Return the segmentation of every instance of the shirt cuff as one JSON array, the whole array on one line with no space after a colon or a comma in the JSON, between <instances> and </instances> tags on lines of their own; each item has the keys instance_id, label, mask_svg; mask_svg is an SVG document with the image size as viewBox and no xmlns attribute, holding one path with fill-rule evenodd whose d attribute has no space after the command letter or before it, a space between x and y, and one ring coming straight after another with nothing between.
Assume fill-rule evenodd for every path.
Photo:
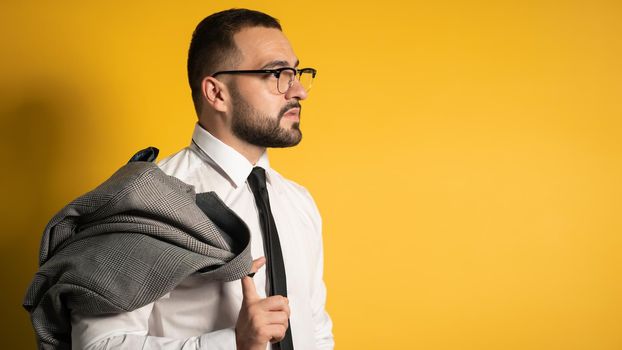
<instances>
[{"instance_id":1,"label":"shirt cuff","mask_svg":"<svg viewBox=\"0 0 622 350\"><path fill-rule=\"evenodd\" d=\"M211 332L201 335L200 340L200 350L227 350L236 349L236 345L235 328L227 328L225 329L219 330Z\"/></svg>"}]
</instances>

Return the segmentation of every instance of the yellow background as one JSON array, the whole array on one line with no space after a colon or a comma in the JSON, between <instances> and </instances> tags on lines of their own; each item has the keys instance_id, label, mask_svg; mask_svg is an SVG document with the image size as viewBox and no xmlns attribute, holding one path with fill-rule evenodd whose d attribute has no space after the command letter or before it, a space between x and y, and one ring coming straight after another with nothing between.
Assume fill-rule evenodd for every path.
<instances>
[{"instance_id":1,"label":"yellow background","mask_svg":"<svg viewBox=\"0 0 622 350\"><path fill-rule=\"evenodd\" d=\"M232 7L247 7L265 11L280 19L304 66L317 67L319 74L302 116L304 139L298 148L270 152L274 168L310 189L323 215L329 311L335 323L334 332L339 349L622 349L622 4L618 1L384 1L370 2L310 1L169 2L159 1L42 2L4 3L0 12L0 161L2 165L2 232L0 240L0 265L3 269L1 335L3 348L35 348L27 313L19 305L36 267L40 234L48 219L69 201L103 181L137 150L152 144L165 156L188 144L195 119L185 69L187 48L193 27L208 13Z\"/></svg>"}]
</instances>

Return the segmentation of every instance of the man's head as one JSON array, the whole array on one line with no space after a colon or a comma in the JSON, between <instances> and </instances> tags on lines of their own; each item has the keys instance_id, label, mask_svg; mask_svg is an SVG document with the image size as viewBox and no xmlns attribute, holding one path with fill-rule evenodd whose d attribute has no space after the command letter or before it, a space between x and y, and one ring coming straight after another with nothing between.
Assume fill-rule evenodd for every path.
<instances>
[{"instance_id":1,"label":"man's head","mask_svg":"<svg viewBox=\"0 0 622 350\"><path fill-rule=\"evenodd\" d=\"M224 137L228 131L234 137L249 144L262 147L284 147L296 145L302 139L299 127L300 107L299 100L306 98L306 92L297 80L291 81L291 86L283 83L284 77L296 73L291 71L283 71L280 79L276 78L280 74L232 72L229 71L274 69L298 66L298 60L289 42L282 32L277 20L264 13L242 9L233 9L214 14L204 19L195 30L190 47L188 61L188 73L194 104L201 123L220 130L212 130Z\"/></svg>"},{"instance_id":2,"label":"man's head","mask_svg":"<svg viewBox=\"0 0 622 350\"><path fill-rule=\"evenodd\" d=\"M202 102L201 83L204 77L224 69L234 69L240 62L241 58L233 36L244 28L253 27L261 27L282 30L278 20L266 14L256 11L244 9L231 9L210 15L201 21L197 26L193 34L189 50L187 65L189 82L192 92L193 101L198 114Z\"/></svg>"}]
</instances>

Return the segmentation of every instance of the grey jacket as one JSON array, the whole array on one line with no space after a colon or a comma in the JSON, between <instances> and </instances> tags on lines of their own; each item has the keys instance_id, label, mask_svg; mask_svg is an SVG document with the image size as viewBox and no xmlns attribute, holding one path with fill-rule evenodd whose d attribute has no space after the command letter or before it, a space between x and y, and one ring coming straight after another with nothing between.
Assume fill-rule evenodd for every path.
<instances>
[{"instance_id":1,"label":"grey jacket","mask_svg":"<svg viewBox=\"0 0 622 350\"><path fill-rule=\"evenodd\" d=\"M215 280L232 281L241 278L249 273L251 265L249 230L243 221L227 207L213 192L196 194L193 187L165 174L153 163L140 161L127 163L109 179L92 191L76 199L60 211L48 224L43 235L40 251L39 268L27 292L23 306L29 311L40 349L71 349L71 311L84 315L94 315L132 311L156 300L170 291L190 274L199 273Z\"/></svg>"}]
</instances>

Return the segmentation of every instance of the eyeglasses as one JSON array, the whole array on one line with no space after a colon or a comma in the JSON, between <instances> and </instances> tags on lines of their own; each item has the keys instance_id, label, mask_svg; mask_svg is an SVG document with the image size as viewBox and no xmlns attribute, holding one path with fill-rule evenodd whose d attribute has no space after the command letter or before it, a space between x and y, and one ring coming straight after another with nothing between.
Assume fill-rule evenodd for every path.
<instances>
[{"instance_id":1,"label":"eyeglasses","mask_svg":"<svg viewBox=\"0 0 622 350\"><path fill-rule=\"evenodd\" d=\"M285 94L293 84L296 78L307 93L310 89L313 81L317 73L317 70L313 68L306 68L298 69L290 67L282 67L284 68L257 70L240 70L220 71L213 74L210 76L215 77L221 74L272 74L277 80L277 89L280 94Z\"/></svg>"}]
</instances>

